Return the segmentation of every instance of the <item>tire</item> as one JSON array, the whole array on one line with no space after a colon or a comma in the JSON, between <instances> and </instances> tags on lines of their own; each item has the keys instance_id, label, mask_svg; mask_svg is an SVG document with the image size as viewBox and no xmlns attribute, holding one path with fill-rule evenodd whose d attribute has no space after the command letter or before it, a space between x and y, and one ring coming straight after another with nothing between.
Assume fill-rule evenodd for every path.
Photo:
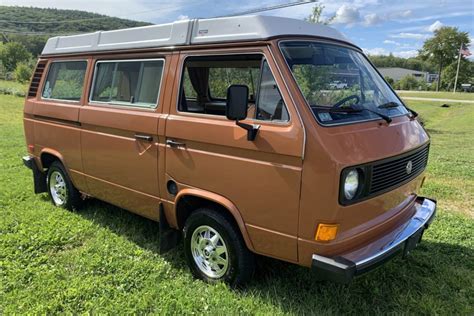
<instances>
[{"instance_id":1,"label":"tire","mask_svg":"<svg viewBox=\"0 0 474 316\"><path fill-rule=\"evenodd\" d=\"M58 161L54 161L49 168L47 174L46 181L48 193L50 197L52 202L55 206L63 208L71 211L79 209L82 203L82 200L79 192L73 185L63 165Z\"/></svg>"},{"instance_id":2,"label":"tire","mask_svg":"<svg viewBox=\"0 0 474 316\"><path fill-rule=\"evenodd\" d=\"M214 283L222 281L232 286L240 286L249 281L252 276L255 269L255 261L254 256L247 248L239 230L226 216L211 208L200 208L192 213L186 221L183 231L184 239L185 256L192 273L195 277L209 283Z\"/></svg>"}]
</instances>

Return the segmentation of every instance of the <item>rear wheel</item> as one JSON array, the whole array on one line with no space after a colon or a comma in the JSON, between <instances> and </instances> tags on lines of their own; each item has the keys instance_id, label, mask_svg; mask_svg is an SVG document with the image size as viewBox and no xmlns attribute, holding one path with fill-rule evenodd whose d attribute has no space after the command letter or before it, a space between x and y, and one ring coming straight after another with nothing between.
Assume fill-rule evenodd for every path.
<instances>
[{"instance_id":1,"label":"rear wheel","mask_svg":"<svg viewBox=\"0 0 474 316\"><path fill-rule=\"evenodd\" d=\"M69 177L65 170L64 166L60 162L56 161L51 164L48 170L46 179L47 183L48 192L50 197L52 201L55 206L71 210L77 209L81 204L82 200L81 200L79 191L73 186L72 182Z\"/></svg>"},{"instance_id":2,"label":"rear wheel","mask_svg":"<svg viewBox=\"0 0 474 316\"><path fill-rule=\"evenodd\" d=\"M223 281L233 286L242 285L250 279L254 270L254 256L247 248L238 228L225 216L218 211L208 208L201 208L192 213L186 221L184 229L184 235L185 253L188 264L192 272L195 277L210 283L214 283L219 281Z\"/></svg>"}]
</instances>

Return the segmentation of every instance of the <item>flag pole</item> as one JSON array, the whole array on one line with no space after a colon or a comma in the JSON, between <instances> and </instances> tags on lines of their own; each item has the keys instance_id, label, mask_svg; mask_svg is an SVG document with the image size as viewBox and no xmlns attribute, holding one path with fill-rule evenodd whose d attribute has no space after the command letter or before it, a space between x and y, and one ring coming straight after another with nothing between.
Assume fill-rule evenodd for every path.
<instances>
[{"instance_id":1,"label":"flag pole","mask_svg":"<svg viewBox=\"0 0 474 316\"><path fill-rule=\"evenodd\" d=\"M455 79L454 88L453 93L456 93L456 89L457 85L459 70L460 67L461 53L463 45L463 43L462 42L459 50L458 60L457 67L457 69Z\"/></svg>"}]
</instances>

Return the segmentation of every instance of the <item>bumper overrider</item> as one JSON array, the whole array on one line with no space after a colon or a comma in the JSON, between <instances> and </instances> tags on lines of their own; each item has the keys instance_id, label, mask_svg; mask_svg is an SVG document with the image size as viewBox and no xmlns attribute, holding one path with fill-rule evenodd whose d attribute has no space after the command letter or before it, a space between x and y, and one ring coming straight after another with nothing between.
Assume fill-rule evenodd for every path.
<instances>
[{"instance_id":1,"label":"bumper overrider","mask_svg":"<svg viewBox=\"0 0 474 316\"><path fill-rule=\"evenodd\" d=\"M415 203L416 212L394 235L389 241L378 247L367 246L363 249L358 249L353 252L334 257L326 257L315 254L312 257L312 268L319 279L347 283L351 281L353 277L369 271L390 259L402 250L404 258L412 250L414 249L421 240L424 231L434 219L436 211L436 202L427 198L418 197Z\"/></svg>"}]
</instances>

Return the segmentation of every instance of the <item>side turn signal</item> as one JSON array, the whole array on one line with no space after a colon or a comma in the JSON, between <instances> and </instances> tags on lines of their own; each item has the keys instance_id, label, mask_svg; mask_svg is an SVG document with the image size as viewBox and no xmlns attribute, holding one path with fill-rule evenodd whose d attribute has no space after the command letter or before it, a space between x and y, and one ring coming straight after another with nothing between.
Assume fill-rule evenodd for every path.
<instances>
[{"instance_id":1,"label":"side turn signal","mask_svg":"<svg viewBox=\"0 0 474 316\"><path fill-rule=\"evenodd\" d=\"M320 223L318 226L315 237L316 242L317 241L330 241L335 239L337 234L337 232L339 225L337 224L324 224Z\"/></svg>"}]
</instances>

